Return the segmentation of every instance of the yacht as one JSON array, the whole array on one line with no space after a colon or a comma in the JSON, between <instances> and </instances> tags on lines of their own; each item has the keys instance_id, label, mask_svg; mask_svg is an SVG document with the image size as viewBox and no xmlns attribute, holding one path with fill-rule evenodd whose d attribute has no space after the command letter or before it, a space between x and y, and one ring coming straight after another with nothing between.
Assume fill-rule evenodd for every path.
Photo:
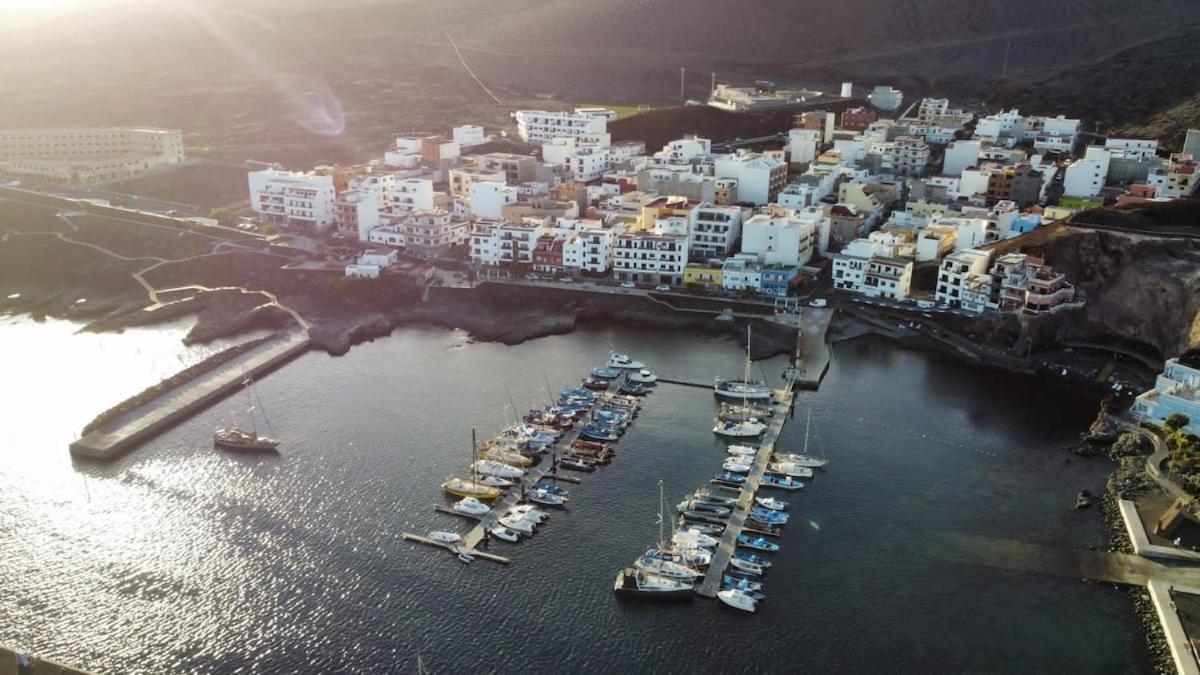
<instances>
[{"instance_id":1,"label":"yacht","mask_svg":"<svg viewBox=\"0 0 1200 675\"><path fill-rule=\"evenodd\" d=\"M488 530L490 535L505 541L515 543L519 541L519 535L514 531L506 527L497 524Z\"/></svg>"},{"instance_id":2,"label":"yacht","mask_svg":"<svg viewBox=\"0 0 1200 675\"><path fill-rule=\"evenodd\" d=\"M799 467L810 468L824 468L828 463L828 459L811 455L808 452L809 438L809 433L812 420L812 410L810 405L808 412L806 421L804 447L801 454L775 454L774 459L778 462L790 463Z\"/></svg>"},{"instance_id":3,"label":"yacht","mask_svg":"<svg viewBox=\"0 0 1200 675\"><path fill-rule=\"evenodd\" d=\"M636 370L640 370L644 368L645 364L639 361L635 361L626 355L613 352L612 351L608 365L608 369Z\"/></svg>"},{"instance_id":4,"label":"yacht","mask_svg":"<svg viewBox=\"0 0 1200 675\"><path fill-rule=\"evenodd\" d=\"M762 380L728 380L716 377L714 385L714 393L720 397L739 400L769 400L772 396L772 390ZM746 406L742 405L742 414L746 412Z\"/></svg>"},{"instance_id":5,"label":"yacht","mask_svg":"<svg viewBox=\"0 0 1200 675\"><path fill-rule=\"evenodd\" d=\"M628 374L627 377L630 381L642 384L652 384L658 381L658 376L646 369L641 369L636 372Z\"/></svg>"},{"instance_id":6,"label":"yacht","mask_svg":"<svg viewBox=\"0 0 1200 675\"><path fill-rule=\"evenodd\" d=\"M529 504L516 504L509 510L509 514L529 520L536 524L539 524L549 519L549 514Z\"/></svg>"},{"instance_id":7,"label":"yacht","mask_svg":"<svg viewBox=\"0 0 1200 675\"><path fill-rule=\"evenodd\" d=\"M771 394L770 389L760 385L753 387L749 385L750 355L750 328L747 326L747 338L746 355L744 363L744 379L740 381L741 385L734 385L729 382L718 379L715 388L717 395L732 398L741 397L741 415L737 418L726 418L718 414L714 422L713 433L723 436L738 438L752 438L763 434L768 426L749 414L749 400L756 397L751 394L761 391L765 392L768 399Z\"/></svg>"},{"instance_id":8,"label":"yacht","mask_svg":"<svg viewBox=\"0 0 1200 675\"><path fill-rule=\"evenodd\" d=\"M749 462L738 456L731 456L725 460L722 467L725 471L745 473L750 471L752 466Z\"/></svg>"},{"instance_id":9,"label":"yacht","mask_svg":"<svg viewBox=\"0 0 1200 675\"><path fill-rule=\"evenodd\" d=\"M647 554L639 557L634 564L637 569L668 578L694 580L694 578L702 575L699 571L678 562L663 560L648 554L655 549L650 549Z\"/></svg>"},{"instance_id":10,"label":"yacht","mask_svg":"<svg viewBox=\"0 0 1200 675\"><path fill-rule=\"evenodd\" d=\"M455 545L461 542L462 538L459 534L443 531L431 531L428 538L440 544L449 545Z\"/></svg>"},{"instance_id":11,"label":"yacht","mask_svg":"<svg viewBox=\"0 0 1200 675\"><path fill-rule=\"evenodd\" d=\"M727 575L723 575L723 583L725 588L735 588L752 593L760 592L763 586L762 582L753 581L749 579Z\"/></svg>"},{"instance_id":12,"label":"yacht","mask_svg":"<svg viewBox=\"0 0 1200 675\"><path fill-rule=\"evenodd\" d=\"M714 494L702 488L697 490L692 494L695 501L701 503L713 504L718 506L731 507L737 503L738 499L733 497L727 497Z\"/></svg>"},{"instance_id":13,"label":"yacht","mask_svg":"<svg viewBox=\"0 0 1200 675\"><path fill-rule=\"evenodd\" d=\"M496 476L504 479L514 478L518 478L524 475L525 471L519 468L497 461L481 459L473 465L476 472L480 474Z\"/></svg>"},{"instance_id":14,"label":"yacht","mask_svg":"<svg viewBox=\"0 0 1200 675\"><path fill-rule=\"evenodd\" d=\"M744 611L753 613L756 609L758 601L747 592L736 588L731 588L722 590L717 592L717 596L721 602L731 607Z\"/></svg>"},{"instance_id":15,"label":"yacht","mask_svg":"<svg viewBox=\"0 0 1200 675\"><path fill-rule=\"evenodd\" d=\"M531 535L534 533L534 523L521 517L510 513L503 516L497 520L499 524L509 529L522 534Z\"/></svg>"},{"instance_id":16,"label":"yacht","mask_svg":"<svg viewBox=\"0 0 1200 675\"><path fill-rule=\"evenodd\" d=\"M812 468L804 467L788 462L773 462L768 465L769 471L795 478L811 478L813 474Z\"/></svg>"},{"instance_id":17,"label":"yacht","mask_svg":"<svg viewBox=\"0 0 1200 675\"><path fill-rule=\"evenodd\" d=\"M248 432L238 428L221 428L214 431L213 441L215 447L236 452L278 454L279 440L266 436L259 436L257 427L256 408L262 407L261 397L258 396L253 381L249 376L245 376L242 382L243 389L246 393L249 404L248 409L252 430ZM270 424L264 410L263 417L270 430Z\"/></svg>"},{"instance_id":18,"label":"yacht","mask_svg":"<svg viewBox=\"0 0 1200 675\"><path fill-rule=\"evenodd\" d=\"M610 367L608 368L594 368L591 372L591 376L595 378L606 379L615 379L621 375L621 371Z\"/></svg>"},{"instance_id":19,"label":"yacht","mask_svg":"<svg viewBox=\"0 0 1200 675\"><path fill-rule=\"evenodd\" d=\"M533 465L533 460L515 451L504 449L498 446L492 446L487 448L481 453L481 457L486 461L490 460L496 463L501 463L517 467L528 467Z\"/></svg>"},{"instance_id":20,"label":"yacht","mask_svg":"<svg viewBox=\"0 0 1200 675\"><path fill-rule=\"evenodd\" d=\"M734 438L754 438L762 435L767 430L767 425L754 418L739 420L716 420L713 429L713 433L723 436Z\"/></svg>"},{"instance_id":21,"label":"yacht","mask_svg":"<svg viewBox=\"0 0 1200 675\"><path fill-rule=\"evenodd\" d=\"M753 562L734 557L729 561L732 566L737 569L752 574L761 576L765 571L764 567Z\"/></svg>"},{"instance_id":22,"label":"yacht","mask_svg":"<svg viewBox=\"0 0 1200 675\"><path fill-rule=\"evenodd\" d=\"M464 498L470 497L479 500L493 500L502 497L503 493L499 486L486 484L480 477L475 465L478 454L474 429L472 435L472 446L470 472L470 478L449 477L441 486L444 491L452 495Z\"/></svg>"},{"instance_id":23,"label":"yacht","mask_svg":"<svg viewBox=\"0 0 1200 675\"><path fill-rule=\"evenodd\" d=\"M730 515L731 509L727 507L709 503L700 502L693 499L686 499L676 506L680 512L692 512L718 518L724 518Z\"/></svg>"},{"instance_id":24,"label":"yacht","mask_svg":"<svg viewBox=\"0 0 1200 675\"><path fill-rule=\"evenodd\" d=\"M672 539L674 545L686 548L714 548L719 544L719 540L707 534L702 533L689 526L685 526L674 533Z\"/></svg>"},{"instance_id":25,"label":"yacht","mask_svg":"<svg viewBox=\"0 0 1200 675\"><path fill-rule=\"evenodd\" d=\"M689 598L694 595L694 582L690 579L671 578L633 567L627 567L618 572L614 586L615 593L624 594L638 594L644 597L668 597Z\"/></svg>"},{"instance_id":26,"label":"yacht","mask_svg":"<svg viewBox=\"0 0 1200 675\"><path fill-rule=\"evenodd\" d=\"M756 497L755 501L758 505L771 510L782 511L788 509L788 504L786 501L780 500L770 497Z\"/></svg>"},{"instance_id":27,"label":"yacht","mask_svg":"<svg viewBox=\"0 0 1200 675\"><path fill-rule=\"evenodd\" d=\"M490 507L473 497L465 497L451 506L452 510L458 513L471 516L481 517L485 515L490 511Z\"/></svg>"},{"instance_id":28,"label":"yacht","mask_svg":"<svg viewBox=\"0 0 1200 675\"><path fill-rule=\"evenodd\" d=\"M751 446L741 445L735 445L727 446L727 454L734 455L752 457L757 455L759 449Z\"/></svg>"},{"instance_id":29,"label":"yacht","mask_svg":"<svg viewBox=\"0 0 1200 675\"><path fill-rule=\"evenodd\" d=\"M564 506L566 499L561 496L545 490L531 490L526 493L525 498L530 501L540 504L552 506Z\"/></svg>"},{"instance_id":30,"label":"yacht","mask_svg":"<svg viewBox=\"0 0 1200 675\"><path fill-rule=\"evenodd\" d=\"M495 476L482 476L478 478L478 482L482 485L500 488L507 488L514 485L513 481Z\"/></svg>"},{"instance_id":31,"label":"yacht","mask_svg":"<svg viewBox=\"0 0 1200 675\"><path fill-rule=\"evenodd\" d=\"M713 480L716 482L737 485L745 483L747 477L738 474L727 472L715 474Z\"/></svg>"}]
</instances>

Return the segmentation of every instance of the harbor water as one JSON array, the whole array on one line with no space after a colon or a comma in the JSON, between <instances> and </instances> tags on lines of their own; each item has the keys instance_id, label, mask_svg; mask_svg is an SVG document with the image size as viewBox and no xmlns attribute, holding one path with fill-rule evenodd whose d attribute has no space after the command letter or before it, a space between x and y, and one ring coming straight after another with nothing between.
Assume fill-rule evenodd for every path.
<instances>
[{"instance_id":1,"label":"harbor water","mask_svg":"<svg viewBox=\"0 0 1200 675\"><path fill-rule=\"evenodd\" d=\"M667 605L624 602L612 593L613 576L656 539L657 480L664 479L672 505L719 470L724 445L711 434L714 400L710 390L663 384L649 397L611 465L570 486L573 501L532 539L517 545L492 541L491 550L514 559L508 567L479 560L466 566L446 552L401 540L402 531L467 530L469 522L434 512L443 478L466 468L472 427L486 437L555 390L574 385L614 347L673 377L699 381L741 374L741 346L732 340L656 330L591 328L512 346L471 342L463 332L407 328L340 357L309 353L257 383L266 418L283 442L280 457L240 457L211 449L211 431L246 411L246 398L233 396L111 464L72 463L65 446L94 414L211 351L179 345L187 324L108 335L73 334L72 324L7 317L0 326L0 371L5 375L0 500L0 641L99 672L416 672L418 655L427 672L941 671L1140 672L1148 668L1139 628L1124 591L963 557L957 549L970 541L1021 541L1060 550L1104 544L1099 514L1071 509L1078 490L1100 491L1111 465L1064 451L1095 414L1096 402L1035 379L970 368L936 355L907 352L871 337L839 344L820 392L803 392L779 442L784 450L800 451L809 406L815 423L809 447L832 460L803 491L786 494L792 518L765 584L768 600L751 616L703 599ZM786 362L776 358L754 368L777 382Z\"/></svg>"}]
</instances>

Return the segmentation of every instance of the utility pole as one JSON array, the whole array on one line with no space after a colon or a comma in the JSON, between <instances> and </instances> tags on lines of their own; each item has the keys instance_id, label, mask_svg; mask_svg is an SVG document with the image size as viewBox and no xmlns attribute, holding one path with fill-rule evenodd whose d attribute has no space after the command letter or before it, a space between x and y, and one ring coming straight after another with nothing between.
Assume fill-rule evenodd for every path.
<instances>
[{"instance_id":1,"label":"utility pole","mask_svg":"<svg viewBox=\"0 0 1200 675\"><path fill-rule=\"evenodd\" d=\"M680 103L683 104L685 100L685 68L681 66L680 71L680 93L679 95Z\"/></svg>"},{"instance_id":2,"label":"utility pole","mask_svg":"<svg viewBox=\"0 0 1200 675\"><path fill-rule=\"evenodd\" d=\"M711 74L711 79L710 94L716 91L716 74L714 70Z\"/></svg>"}]
</instances>

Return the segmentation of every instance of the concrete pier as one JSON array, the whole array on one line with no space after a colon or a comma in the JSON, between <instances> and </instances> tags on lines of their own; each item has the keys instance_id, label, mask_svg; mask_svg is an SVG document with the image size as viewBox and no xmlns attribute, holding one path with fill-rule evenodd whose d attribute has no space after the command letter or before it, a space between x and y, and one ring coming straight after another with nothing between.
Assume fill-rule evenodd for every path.
<instances>
[{"instance_id":1,"label":"concrete pier","mask_svg":"<svg viewBox=\"0 0 1200 675\"><path fill-rule=\"evenodd\" d=\"M0 675L90 675L88 671L64 665L33 655L29 655L29 668L25 670L18 668L17 650L0 646Z\"/></svg>"},{"instance_id":2,"label":"concrete pier","mask_svg":"<svg viewBox=\"0 0 1200 675\"><path fill-rule=\"evenodd\" d=\"M306 331L292 331L263 344L145 402L69 445L72 455L91 459L110 460L146 441L203 409L239 390L246 376L256 377L280 366L303 353L309 348L309 339ZM208 436L201 440L205 446L212 442Z\"/></svg>"},{"instance_id":3,"label":"concrete pier","mask_svg":"<svg viewBox=\"0 0 1200 675\"><path fill-rule=\"evenodd\" d=\"M787 411L792 404L794 390L790 387L776 392L776 411L762 439L752 467L741 489L737 503L733 508L705 576L695 591L701 596L711 598L720 590L724 573L737 547L737 537L746 527L746 523L764 474L774 452L775 444L788 418Z\"/></svg>"},{"instance_id":4,"label":"concrete pier","mask_svg":"<svg viewBox=\"0 0 1200 675\"><path fill-rule=\"evenodd\" d=\"M798 342L799 358L794 376L795 386L805 389L817 389L829 367L831 356L830 348L827 339L827 333L835 310L831 308L812 308L806 307L801 309Z\"/></svg>"}]
</instances>

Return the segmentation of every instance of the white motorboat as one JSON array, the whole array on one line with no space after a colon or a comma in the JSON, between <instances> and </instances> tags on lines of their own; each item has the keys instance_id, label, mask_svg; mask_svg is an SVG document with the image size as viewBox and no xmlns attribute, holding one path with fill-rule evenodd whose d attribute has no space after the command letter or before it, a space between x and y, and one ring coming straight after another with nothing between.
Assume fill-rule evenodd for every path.
<instances>
[{"instance_id":1,"label":"white motorboat","mask_svg":"<svg viewBox=\"0 0 1200 675\"><path fill-rule=\"evenodd\" d=\"M797 478L811 478L813 474L812 468L804 467L788 462L773 462L768 465L769 471L790 477Z\"/></svg>"},{"instance_id":2,"label":"white motorboat","mask_svg":"<svg viewBox=\"0 0 1200 675\"><path fill-rule=\"evenodd\" d=\"M822 468L828 464L828 460L807 455L797 454L780 454L778 453L773 456L774 461L789 463L808 468Z\"/></svg>"},{"instance_id":3,"label":"white motorboat","mask_svg":"<svg viewBox=\"0 0 1200 675\"><path fill-rule=\"evenodd\" d=\"M474 557L469 554L465 552L460 552L457 557L462 563L468 564L474 561Z\"/></svg>"},{"instance_id":4,"label":"white motorboat","mask_svg":"<svg viewBox=\"0 0 1200 675\"><path fill-rule=\"evenodd\" d=\"M751 446L741 445L731 445L727 447L727 453L731 455L746 456L752 457L758 454L759 449Z\"/></svg>"},{"instance_id":5,"label":"white motorboat","mask_svg":"<svg viewBox=\"0 0 1200 675\"><path fill-rule=\"evenodd\" d=\"M490 510L488 506L479 500L472 497L466 497L457 502L451 507L453 511L461 514L479 517L487 514Z\"/></svg>"},{"instance_id":6,"label":"white motorboat","mask_svg":"<svg viewBox=\"0 0 1200 675\"><path fill-rule=\"evenodd\" d=\"M666 561L654 556L644 555L635 560L634 565L637 569L670 578L691 580L702 575L698 570L676 562Z\"/></svg>"},{"instance_id":7,"label":"white motorboat","mask_svg":"<svg viewBox=\"0 0 1200 675\"><path fill-rule=\"evenodd\" d=\"M722 465L723 470L738 473L745 473L750 471L752 466L748 461L741 457L737 456L729 456Z\"/></svg>"},{"instance_id":8,"label":"white motorboat","mask_svg":"<svg viewBox=\"0 0 1200 675\"><path fill-rule=\"evenodd\" d=\"M747 592L739 589L727 589L716 592L720 601L729 606L740 610L753 613L756 609L758 601Z\"/></svg>"},{"instance_id":9,"label":"white motorboat","mask_svg":"<svg viewBox=\"0 0 1200 675\"><path fill-rule=\"evenodd\" d=\"M729 559L729 563L737 569L753 574L761 575L765 572L765 568L762 565L735 557Z\"/></svg>"},{"instance_id":10,"label":"white motorboat","mask_svg":"<svg viewBox=\"0 0 1200 675\"><path fill-rule=\"evenodd\" d=\"M672 543L677 546L685 548L714 548L719 544L719 540L709 535L686 528L682 528L674 533Z\"/></svg>"},{"instance_id":11,"label":"white motorboat","mask_svg":"<svg viewBox=\"0 0 1200 675\"><path fill-rule=\"evenodd\" d=\"M760 436L766 431L767 425L753 418L743 420L716 420L712 431L716 434L723 436L734 438L752 438Z\"/></svg>"},{"instance_id":12,"label":"white motorboat","mask_svg":"<svg viewBox=\"0 0 1200 675\"><path fill-rule=\"evenodd\" d=\"M636 372L632 373L627 376L630 381L645 384L653 384L658 380L658 376L646 369L641 369Z\"/></svg>"},{"instance_id":13,"label":"white motorboat","mask_svg":"<svg viewBox=\"0 0 1200 675\"><path fill-rule=\"evenodd\" d=\"M474 468L477 473L484 475L489 475L504 478L518 478L524 475L525 471L519 468L500 462L492 460L479 460L474 464Z\"/></svg>"},{"instance_id":14,"label":"white motorboat","mask_svg":"<svg viewBox=\"0 0 1200 675\"><path fill-rule=\"evenodd\" d=\"M478 483L482 485L500 488L507 488L512 486L515 484L513 481L495 476L483 476L478 479Z\"/></svg>"},{"instance_id":15,"label":"white motorboat","mask_svg":"<svg viewBox=\"0 0 1200 675\"><path fill-rule=\"evenodd\" d=\"M530 504L517 504L510 509L509 513L521 518L530 520L536 524L539 524L549 519L549 514L536 508Z\"/></svg>"},{"instance_id":16,"label":"white motorboat","mask_svg":"<svg viewBox=\"0 0 1200 675\"><path fill-rule=\"evenodd\" d=\"M712 517L723 518L729 516L731 512L730 507L698 501L694 499L686 499L676 506L678 510L685 513L690 511L696 513L708 515Z\"/></svg>"},{"instance_id":17,"label":"white motorboat","mask_svg":"<svg viewBox=\"0 0 1200 675\"><path fill-rule=\"evenodd\" d=\"M428 538L440 544L451 545L459 544L462 540L462 537L458 534L444 531L431 531Z\"/></svg>"},{"instance_id":18,"label":"white motorboat","mask_svg":"<svg viewBox=\"0 0 1200 675\"><path fill-rule=\"evenodd\" d=\"M563 496L544 490L531 490L526 493L525 498L535 503L552 506L560 506L564 505L566 500Z\"/></svg>"},{"instance_id":19,"label":"white motorboat","mask_svg":"<svg viewBox=\"0 0 1200 675\"><path fill-rule=\"evenodd\" d=\"M633 360L626 355L613 352L612 351L608 365L609 368L623 369L628 370L641 370L646 366L642 362Z\"/></svg>"},{"instance_id":20,"label":"white motorboat","mask_svg":"<svg viewBox=\"0 0 1200 675\"><path fill-rule=\"evenodd\" d=\"M754 500L758 505L770 510L781 511L786 510L788 506L788 502L770 497L758 497Z\"/></svg>"},{"instance_id":21,"label":"white motorboat","mask_svg":"<svg viewBox=\"0 0 1200 675\"><path fill-rule=\"evenodd\" d=\"M533 460L517 452L496 446L486 448L481 454L481 457L485 459L522 468L531 466L534 464Z\"/></svg>"},{"instance_id":22,"label":"white motorboat","mask_svg":"<svg viewBox=\"0 0 1200 675\"><path fill-rule=\"evenodd\" d=\"M519 541L519 535L512 530L504 526L496 525L489 530L489 534L505 541L513 542L514 543Z\"/></svg>"},{"instance_id":23,"label":"white motorboat","mask_svg":"<svg viewBox=\"0 0 1200 675\"><path fill-rule=\"evenodd\" d=\"M531 535L534 533L534 523L519 516L508 514L498 519L499 524L509 529L522 534Z\"/></svg>"},{"instance_id":24,"label":"white motorboat","mask_svg":"<svg viewBox=\"0 0 1200 675\"><path fill-rule=\"evenodd\" d=\"M671 578L637 568L632 567L623 569L618 573L614 586L615 592L629 594L644 594L644 597L672 597L689 598L694 595L694 581L690 579Z\"/></svg>"}]
</instances>

